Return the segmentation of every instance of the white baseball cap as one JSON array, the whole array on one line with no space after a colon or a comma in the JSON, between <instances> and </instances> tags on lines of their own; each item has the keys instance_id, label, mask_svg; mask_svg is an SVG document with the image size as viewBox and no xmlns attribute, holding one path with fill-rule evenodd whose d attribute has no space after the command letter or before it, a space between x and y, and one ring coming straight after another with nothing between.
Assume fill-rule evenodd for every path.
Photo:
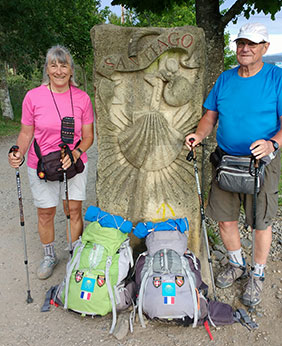
<instances>
[{"instance_id":1,"label":"white baseball cap","mask_svg":"<svg viewBox=\"0 0 282 346\"><path fill-rule=\"evenodd\" d=\"M265 41L265 42L269 42L269 38L268 33L266 26L260 23L248 23L250 24L246 24L241 27L238 35L235 41L242 38L247 39L255 43L259 43Z\"/></svg>"}]
</instances>

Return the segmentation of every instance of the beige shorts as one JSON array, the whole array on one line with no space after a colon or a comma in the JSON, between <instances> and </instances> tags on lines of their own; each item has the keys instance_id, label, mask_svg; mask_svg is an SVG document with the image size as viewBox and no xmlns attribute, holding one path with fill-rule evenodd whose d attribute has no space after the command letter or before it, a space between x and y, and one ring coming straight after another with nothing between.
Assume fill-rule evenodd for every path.
<instances>
[{"instance_id":1,"label":"beige shorts","mask_svg":"<svg viewBox=\"0 0 282 346\"><path fill-rule=\"evenodd\" d=\"M216 221L237 221L239 218L241 204L244 208L246 217L246 223L251 226L253 226L253 195L242 194L225 191L219 188L216 179L215 170L213 166L213 174L206 212L207 215ZM275 159L267 166L265 168L264 182L257 196L256 211L256 230L264 230L272 224L272 221L276 214L278 209L278 187L280 175L280 151Z\"/></svg>"},{"instance_id":2,"label":"beige shorts","mask_svg":"<svg viewBox=\"0 0 282 346\"><path fill-rule=\"evenodd\" d=\"M38 178L36 169L28 167L28 176L33 197L34 201L34 205L39 208L48 208L58 206L61 199L65 199L65 186L64 182L54 181L48 181L42 180ZM72 178L67 180L68 184L68 196L70 200L84 201L86 198L86 190L88 170L88 162L87 162L83 171Z\"/></svg>"}]
</instances>

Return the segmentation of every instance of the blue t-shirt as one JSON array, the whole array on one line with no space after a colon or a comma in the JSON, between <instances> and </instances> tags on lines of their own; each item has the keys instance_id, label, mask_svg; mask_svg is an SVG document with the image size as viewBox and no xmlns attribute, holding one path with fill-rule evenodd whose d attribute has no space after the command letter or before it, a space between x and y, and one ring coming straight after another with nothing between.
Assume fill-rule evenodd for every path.
<instances>
[{"instance_id":1,"label":"blue t-shirt","mask_svg":"<svg viewBox=\"0 0 282 346\"><path fill-rule=\"evenodd\" d=\"M238 74L239 67L223 72L219 77L216 83L205 101L204 106L206 109L218 112L218 126L216 138L219 146L226 152L232 155L250 155L250 145L255 141L261 139L267 140L274 136L280 129L280 116L282 116L282 69L276 66L264 63L263 68L254 76L246 78L240 77Z\"/></svg>"}]
</instances>

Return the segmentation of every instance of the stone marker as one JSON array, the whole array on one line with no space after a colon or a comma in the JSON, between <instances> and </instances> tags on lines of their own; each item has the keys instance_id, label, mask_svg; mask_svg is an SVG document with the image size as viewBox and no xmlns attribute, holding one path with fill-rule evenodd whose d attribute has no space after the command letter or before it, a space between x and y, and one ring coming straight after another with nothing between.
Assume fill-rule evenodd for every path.
<instances>
[{"instance_id":1,"label":"stone marker","mask_svg":"<svg viewBox=\"0 0 282 346\"><path fill-rule=\"evenodd\" d=\"M188 151L184 143L185 135L194 130L202 114L205 55L203 29L189 26L165 29L161 28L146 28L122 27L106 24L92 27L91 34L94 51L94 72L95 108L97 120L98 154L97 184L96 189L98 206L105 211L123 216L135 223L149 221L158 222L166 220L187 217L190 225L189 248L199 256L200 246L200 219L199 204L194 174L193 165L186 160ZM199 172L201 172L201 147L197 151Z\"/></svg>"}]
</instances>

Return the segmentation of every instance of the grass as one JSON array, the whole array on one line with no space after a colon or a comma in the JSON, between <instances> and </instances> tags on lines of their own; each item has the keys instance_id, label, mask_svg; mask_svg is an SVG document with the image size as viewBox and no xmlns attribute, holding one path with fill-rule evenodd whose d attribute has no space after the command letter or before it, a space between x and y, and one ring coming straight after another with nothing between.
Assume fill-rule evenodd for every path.
<instances>
[{"instance_id":1,"label":"grass","mask_svg":"<svg viewBox=\"0 0 282 346\"><path fill-rule=\"evenodd\" d=\"M218 245L220 244L220 238L219 234L215 232L214 228L211 226L209 227L207 227L207 231L208 239L213 243L211 244Z\"/></svg>"},{"instance_id":2,"label":"grass","mask_svg":"<svg viewBox=\"0 0 282 346\"><path fill-rule=\"evenodd\" d=\"M0 137L12 135L18 134L21 126L20 121L16 121L5 118L1 116L0 119Z\"/></svg>"}]
</instances>

